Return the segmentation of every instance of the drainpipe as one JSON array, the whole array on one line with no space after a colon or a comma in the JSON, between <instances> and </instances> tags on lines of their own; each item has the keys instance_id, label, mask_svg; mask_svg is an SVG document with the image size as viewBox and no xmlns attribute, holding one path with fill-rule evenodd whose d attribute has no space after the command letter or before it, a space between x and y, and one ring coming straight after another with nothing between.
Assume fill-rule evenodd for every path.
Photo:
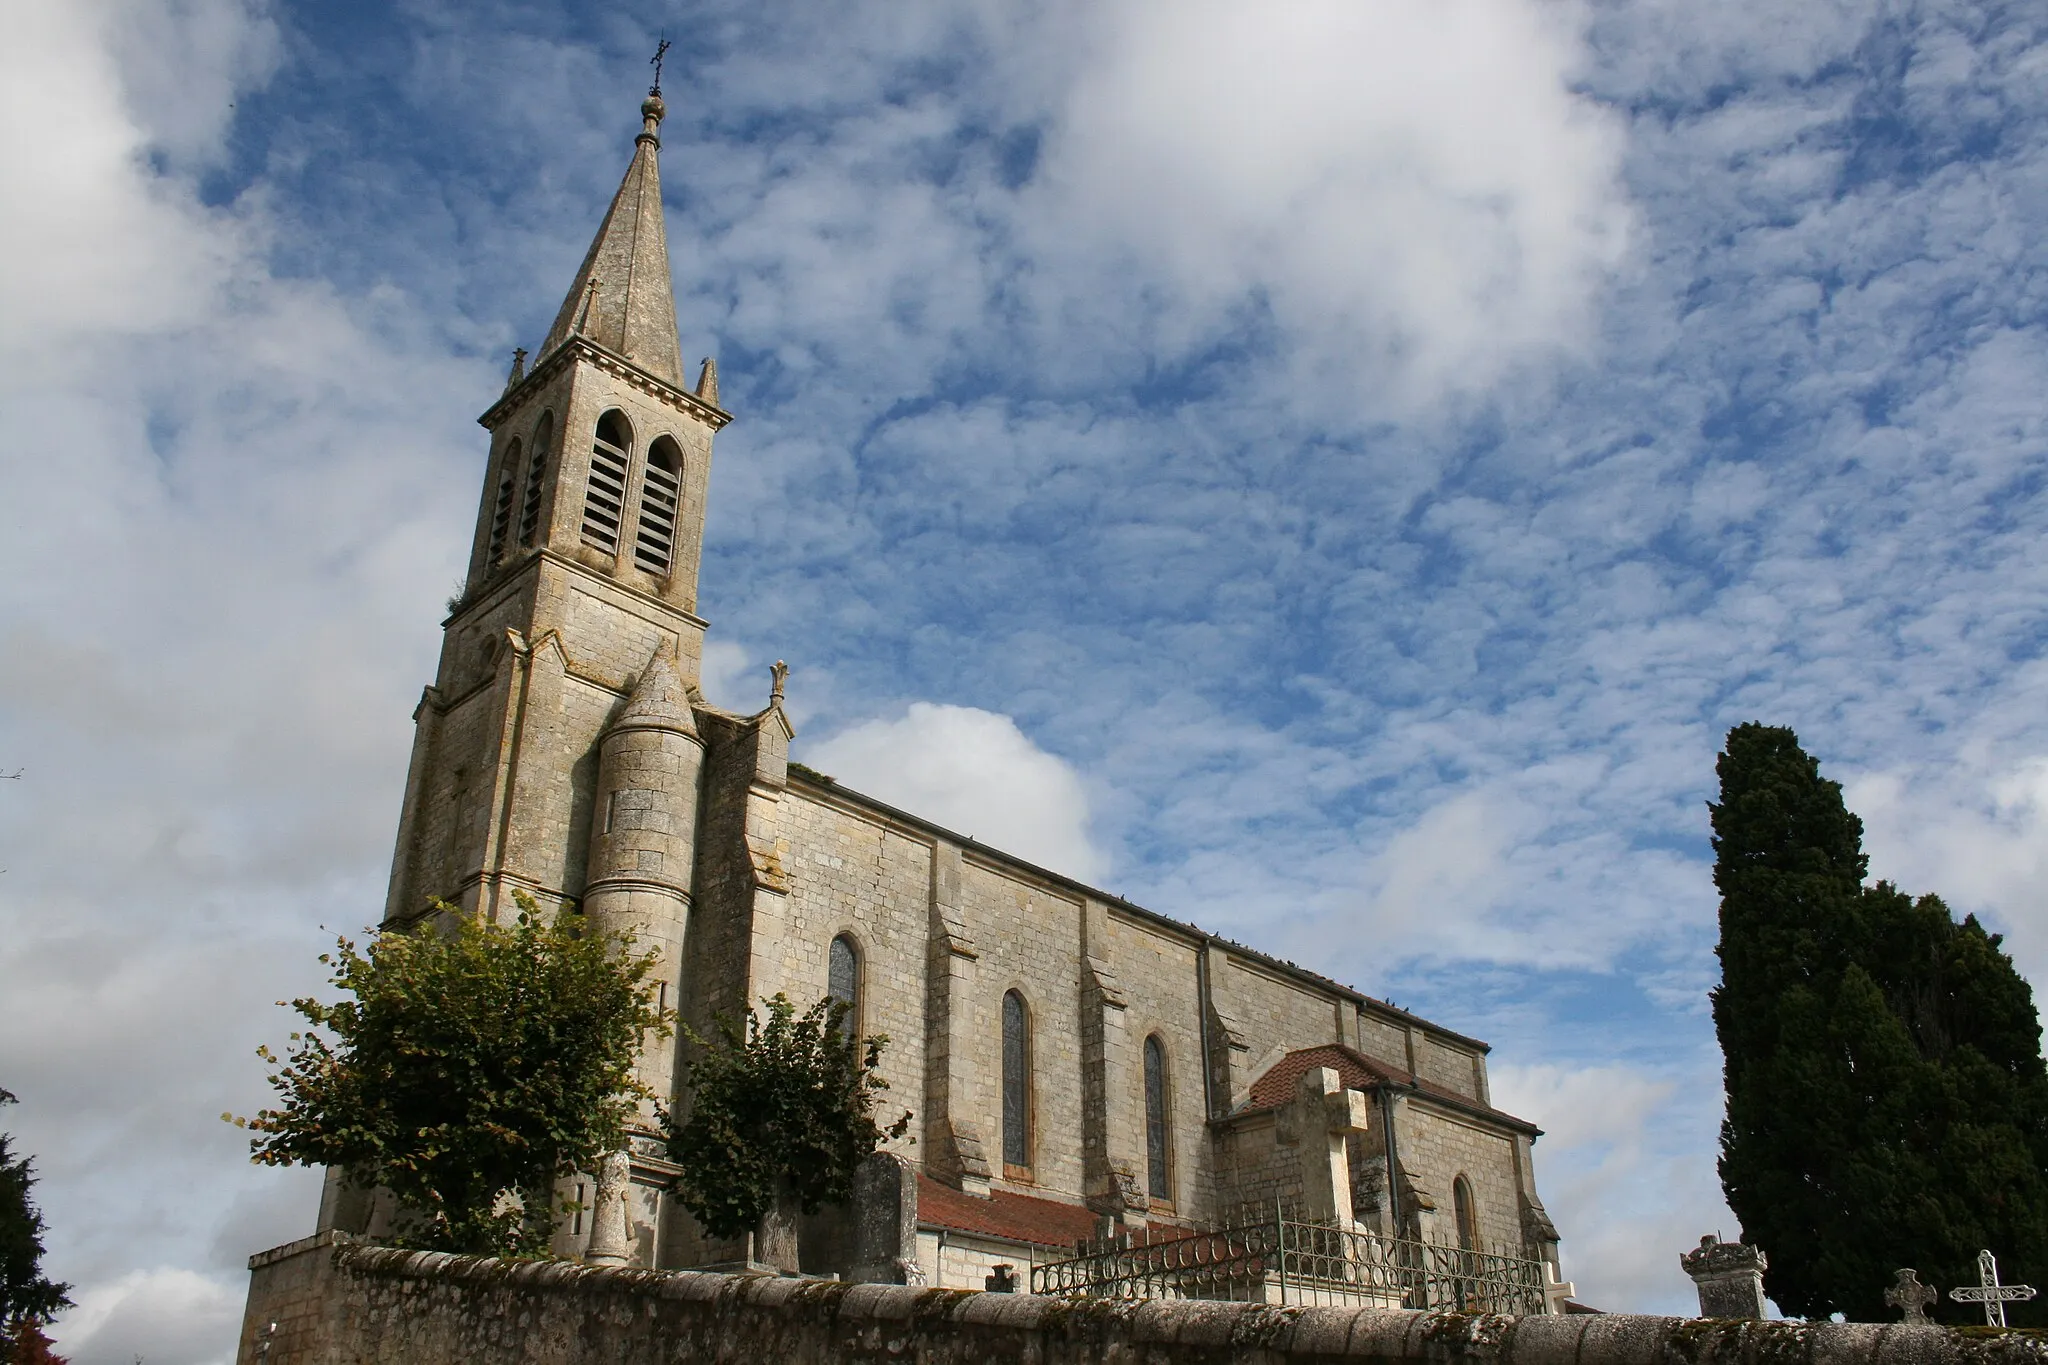
<instances>
[{"instance_id":1,"label":"drainpipe","mask_svg":"<svg viewBox=\"0 0 2048 1365\"><path fill-rule=\"evenodd\" d=\"M1217 1114L1213 1090L1213 1063L1208 1016L1210 990L1207 967L1209 940L1206 936L1197 952L1196 964L1198 993L1198 1030L1202 1059L1201 1069L1206 1118L1214 1119Z\"/></svg>"},{"instance_id":2,"label":"drainpipe","mask_svg":"<svg viewBox=\"0 0 2048 1365\"><path fill-rule=\"evenodd\" d=\"M1395 1126L1393 1121L1394 1107L1390 1084L1384 1082L1377 1088L1384 1132L1383 1147L1386 1166L1387 1198L1390 1226L1388 1235L1398 1238L1403 1235L1398 1177L1399 1167Z\"/></svg>"}]
</instances>

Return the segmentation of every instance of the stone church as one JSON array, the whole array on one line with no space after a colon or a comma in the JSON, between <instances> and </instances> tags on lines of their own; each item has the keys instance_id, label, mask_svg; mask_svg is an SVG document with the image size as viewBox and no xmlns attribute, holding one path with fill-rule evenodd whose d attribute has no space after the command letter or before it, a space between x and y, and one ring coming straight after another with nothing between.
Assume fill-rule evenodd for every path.
<instances>
[{"instance_id":1,"label":"stone church","mask_svg":"<svg viewBox=\"0 0 2048 1365\"><path fill-rule=\"evenodd\" d=\"M493 920L511 915L516 892L625 928L659 951L662 998L701 1031L781 991L802 1006L829 994L851 1002L860 1031L887 1033L888 1098L915 1114L899 1162L915 1212L916 1274L931 1284L980 1287L991 1267L1051 1261L1105 1231L1213 1226L1284 1203L1376 1231L1539 1258L1555 1266L1558 1235L1537 1193L1531 1154L1538 1129L1491 1104L1485 1044L1246 946L1227 941L892 807L791 762L780 664L761 711L737 714L706 703L697 683L706 629L696 590L714 436L728 423L712 361L687 381L678 340L657 164L663 104L651 95L626 175L530 368L516 360L505 390L480 418L490 444L465 586L446 620L438 673L420 700L387 903L386 925L415 921L436 896ZM593 1262L670 1268L761 1259L759 1247L711 1242L666 1190L674 1171L651 1128L575 1188L555 1249ZM374 1233L390 1214L377 1197L329 1177L321 1228ZM802 1270L848 1274L846 1239L822 1225L803 1234ZM679 1092L676 1044L649 1046L640 1073L658 1094Z\"/></svg>"}]
</instances>

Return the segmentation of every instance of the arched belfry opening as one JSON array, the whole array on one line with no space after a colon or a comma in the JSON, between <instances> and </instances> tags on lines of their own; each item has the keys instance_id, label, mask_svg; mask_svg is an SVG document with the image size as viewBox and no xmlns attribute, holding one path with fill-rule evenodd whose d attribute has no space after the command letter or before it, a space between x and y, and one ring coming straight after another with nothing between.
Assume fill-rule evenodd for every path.
<instances>
[{"instance_id":1,"label":"arched belfry opening","mask_svg":"<svg viewBox=\"0 0 2048 1365\"><path fill-rule=\"evenodd\" d=\"M646 572L665 579L670 573L674 562L677 515L681 492L682 464L681 452L673 438L664 435L651 444L643 481L634 547L635 566Z\"/></svg>"},{"instance_id":2,"label":"arched belfry opening","mask_svg":"<svg viewBox=\"0 0 2048 1365\"><path fill-rule=\"evenodd\" d=\"M585 544L616 555L625 514L627 478L632 441L630 429L623 414L614 408L601 415L596 425L587 480L581 536Z\"/></svg>"},{"instance_id":3,"label":"arched belfry opening","mask_svg":"<svg viewBox=\"0 0 2048 1365\"><path fill-rule=\"evenodd\" d=\"M541 525L542 506L553 443L554 419L552 412L544 412L535 427L529 455L524 491L522 495L518 531L518 542L523 548L536 544Z\"/></svg>"}]
</instances>

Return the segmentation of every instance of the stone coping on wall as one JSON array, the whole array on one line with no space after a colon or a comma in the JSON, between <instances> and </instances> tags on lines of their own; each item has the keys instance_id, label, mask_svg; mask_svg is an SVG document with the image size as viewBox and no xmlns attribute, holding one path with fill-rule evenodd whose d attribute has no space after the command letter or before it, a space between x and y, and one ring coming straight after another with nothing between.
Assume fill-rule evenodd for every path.
<instances>
[{"instance_id":1,"label":"stone coping on wall","mask_svg":"<svg viewBox=\"0 0 2048 1365\"><path fill-rule=\"evenodd\" d=\"M1701 1320L1616 1314L1525 1317L1182 1301L1067 1301L1034 1296L707 1273L590 1267L568 1262L509 1262L317 1240L258 1256L240 1360L271 1365L465 1365L484 1358L501 1365L728 1365L769 1360L804 1365L900 1360L942 1365L1011 1361L1053 1365L1279 1365L1284 1362L1405 1361L1483 1365L2048 1365L2048 1340L2033 1333L1887 1325ZM259 1357L263 1324L280 1317L289 1324Z\"/></svg>"}]
</instances>

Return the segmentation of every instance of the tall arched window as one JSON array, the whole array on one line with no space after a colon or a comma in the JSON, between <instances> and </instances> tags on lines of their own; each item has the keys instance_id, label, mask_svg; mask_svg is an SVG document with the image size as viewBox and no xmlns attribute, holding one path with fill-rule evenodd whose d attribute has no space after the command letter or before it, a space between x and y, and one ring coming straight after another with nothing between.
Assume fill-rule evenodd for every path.
<instances>
[{"instance_id":1,"label":"tall arched window","mask_svg":"<svg viewBox=\"0 0 2048 1365\"><path fill-rule=\"evenodd\" d=\"M1467 1251L1477 1250L1479 1243L1476 1208L1471 1187L1467 1178L1460 1174L1453 1182L1454 1213L1459 1247Z\"/></svg>"},{"instance_id":2,"label":"tall arched window","mask_svg":"<svg viewBox=\"0 0 2048 1365\"><path fill-rule=\"evenodd\" d=\"M861 1029L859 992L860 982L859 957L857 948L849 935L841 934L832 940L828 954L828 994L831 1001L848 1005L844 1026L847 1038L858 1037Z\"/></svg>"},{"instance_id":3,"label":"tall arched window","mask_svg":"<svg viewBox=\"0 0 2048 1365\"><path fill-rule=\"evenodd\" d=\"M673 559L675 525L680 492L681 456L674 441L664 435L650 447L643 486L634 549L635 563L644 571L660 576L668 575Z\"/></svg>"},{"instance_id":4,"label":"tall arched window","mask_svg":"<svg viewBox=\"0 0 2048 1365\"><path fill-rule=\"evenodd\" d=\"M593 442L581 533L584 543L616 554L624 513L626 478L631 438L623 416L614 409L602 415L597 424Z\"/></svg>"},{"instance_id":5,"label":"tall arched window","mask_svg":"<svg viewBox=\"0 0 2048 1365\"><path fill-rule=\"evenodd\" d=\"M552 446L553 413L545 413L535 429L522 501L518 531L518 541L523 547L534 544L539 530L546 473Z\"/></svg>"},{"instance_id":6,"label":"tall arched window","mask_svg":"<svg viewBox=\"0 0 2048 1365\"><path fill-rule=\"evenodd\" d=\"M495 565L502 559L511 525L522 445L515 436L506 449L503 457L490 526L486 564Z\"/></svg>"},{"instance_id":7,"label":"tall arched window","mask_svg":"<svg viewBox=\"0 0 2048 1365\"><path fill-rule=\"evenodd\" d=\"M1002 1139L1005 1176L1028 1177L1031 1163L1031 1062L1028 1012L1024 1000L1016 990L1005 993L1002 1004Z\"/></svg>"},{"instance_id":8,"label":"tall arched window","mask_svg":"<svg viewBox=\"0 0 2048 1365\"><path fill-rule=\"evenodd\" d=\"M1164 1201L1171 1200L1169 1111L1165 1055L1163 1045L1156 1034L1146 1038L1143 1049L1144 1085L1147 1155L1147 1192L1151 1198Z\"/></svg>"}]
</instances>

